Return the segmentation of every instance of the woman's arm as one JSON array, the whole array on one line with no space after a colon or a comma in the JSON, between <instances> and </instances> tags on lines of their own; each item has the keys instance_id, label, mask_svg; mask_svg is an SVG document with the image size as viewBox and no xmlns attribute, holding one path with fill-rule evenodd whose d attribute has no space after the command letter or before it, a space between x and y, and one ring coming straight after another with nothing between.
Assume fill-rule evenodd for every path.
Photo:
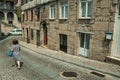
<instances>
[{"instance_id":1,"label":"woman's arm","mask_svg":"<svg viewBox=\"0 0 120 80\"><path fill-rule=\"evenodd\" d=\"M13 44L11 47L11 51L15 50L13 48Z\"/></svg>"},{"instance_id":2,"label":"woman's arm","mask_svg":"<svg viewBox=\"0 0 120 80\"><path fill-rule=\"evenodd\" d=\"M13 51L13 48L11 48L11 51Z\"/></svg>"}]
</instances>

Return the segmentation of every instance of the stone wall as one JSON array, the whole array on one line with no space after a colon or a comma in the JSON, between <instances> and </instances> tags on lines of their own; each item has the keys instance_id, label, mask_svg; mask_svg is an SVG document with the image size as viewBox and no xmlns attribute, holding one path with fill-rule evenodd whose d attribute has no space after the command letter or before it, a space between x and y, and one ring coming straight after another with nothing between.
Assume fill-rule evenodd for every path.
<instances>
[{"instance_id":1,"label":"stone wall","mask_svg":"<svg viewBox=\"0 0 120 80\"><path fill-rule=\"evenodd\" d=\"M73 55L78 55L80 44L80 37L79 33L76 32L76 29L80 29L86 32L91 32L94 34L90 34L90 41L89 50L89 54L88 58L94 59L102 61L104 61L106 56L109 55L110 55L111 47L111 42L106 41L105 37L105 33L108 31L112 31L113 33L115 13L116 6L114 6L111 2L111 0L93 0L92 18L90 19L80 19L79 16L79 5L80 5L78 1L80 0L68 0L69 8L69 12L68 19L61 19L59 18L60 10L59 5L59 1L56 0L56 1L52 3L55 3L56 5L56 16L54 20L49 19L49 7L50 3L44 5L40 10L40 21L36 21L34 15L34 20L32 21L25 21L25 23L23 25L24 28L29 28L30 25L30 28L34 29L34 36L35 36L33 40L31 40L31 43L35 44L36 42L36 30L39 30L40 28L40 41L43 43L41 43L43 46L44 38L43 40L44 35L43 30L43 25L39 23L46 20L47 26L48 43L46 46L51 49L56 50L60 50L60 40L59 36L60 34L64 34L67 35L67 53Z\"/></svg>"},{"instance_id":2,"label":"stone wall","mask_svg":"<svg viewBox=\"0 0 120 80\"><path fill-rule=\"evenodd\" d=\"M67 53L70 54L78 55L78 47L80 46L79 33L76 33L75 30L77 29L81 29L88 32L92 32L95 34L91 35L90 42L90 51L89 58L98 60L103 61L104 61L106 56L110 55L111 42L108 43L105 39L105 33L108 31L112 31L113 33L114 23L114 13L110 12L111 5L113 7L110 0L99 0L101 1L95 0L93 2L93 14L91 19L79 19L78 16L78 10L79 2L76 1L78 0L68 0L69 8L69 18L66 20L60 20L59 17L59 10L58 3L56 3L57 5L57 19L56 19L53 21L49 21L50 25L49 31L48 35L49 33L49 44L48 44L51 49L59 50L59 34L66 34L68 37L68 41L67 45L68 49L67 48Z\"/></svg>"}]
</instances>

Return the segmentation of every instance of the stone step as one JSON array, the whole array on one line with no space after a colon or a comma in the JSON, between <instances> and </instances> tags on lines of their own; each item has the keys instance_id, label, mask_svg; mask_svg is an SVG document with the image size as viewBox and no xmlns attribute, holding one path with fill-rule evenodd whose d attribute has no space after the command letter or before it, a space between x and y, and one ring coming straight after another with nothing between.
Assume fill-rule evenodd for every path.
<instances>
[{"instance_id":1,"label":"stone step","mask_svg":"<svg viewBox=\"0 0 120 80\"><path fill-rule=\"evenodd\" d=\"M120 59L116 57L108 56L106 58L106 62L115 64L120 65Z\"/></svg>"}]
</instances>

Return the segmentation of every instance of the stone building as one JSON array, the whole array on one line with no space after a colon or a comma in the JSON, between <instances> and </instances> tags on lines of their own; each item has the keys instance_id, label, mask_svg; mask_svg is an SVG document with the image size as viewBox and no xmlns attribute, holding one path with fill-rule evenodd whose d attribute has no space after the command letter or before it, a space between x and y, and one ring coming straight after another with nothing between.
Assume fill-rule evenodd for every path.
<instances>
[{"instance_id":1,"label":"stone building","mask_svg":"<svg viewBox=\"0 0 120 80\"><path fill-rule=\"evenodd\" d=\"M23 20L22 24L23 34L22 39L27 42L33 44L40 46L42 46L55 50L59 51L59 50L64 52L68 54L80 56L101 61L115 61L115 62L119 61L120 57L119 48L120 48L119 43L120 45L120 31L119 26L120 22L119 18L120 12L120 1L116 0L28 0L22 0L22 20Z\"/></svg>"},{"instance_id":2,"label":"stone building","mask_svg":"<svg viewBox=\"0 0 120 80\"><path fill-rule=\"evenodd\" d=\"M21 24L18 20L18 18L16 14L16 6L15 6L17 2L17 0L0 0L0 29L2 33L7 34L11 29L16 28L20 28L21 26Z\"/></svg>"}]
</instances>

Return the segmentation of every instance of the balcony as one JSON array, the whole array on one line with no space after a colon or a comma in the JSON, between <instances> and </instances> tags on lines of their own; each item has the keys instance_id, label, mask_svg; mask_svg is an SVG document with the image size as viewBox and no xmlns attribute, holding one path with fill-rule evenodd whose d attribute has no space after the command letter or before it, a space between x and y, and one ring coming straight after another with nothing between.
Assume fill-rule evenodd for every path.
<instances>
[{"instance_id":1,"label":"balcony","mask_svg":"<svg viewBox=\"0 0 120 80\"><path fill-rule=\"evenodd\" d=\"M36 3L37 5L42 4L48 3L49 1L53 1L51 0L36 0Z\"/></svg>"},{"instance_id":2,"label":"balcony","mask_svg":"<svg viewBox=\"0 0 120 80\"><path fill-rule=\"evenodd\" d=\"M34 1L29 2L29 6L30 4L29 8L35 7L36 5L36 0L32 0Z\"/></svg>"},{"instance_id":3,"label":"balcony","mask_svg":"<svg viewBox=\"0 0 120 80\"><path fill-rule=\"evenodd\" d=\"M36 5L36 1L35 0L30 2L29 2L25 4L21 7L23 11L24 10L37 6Z\"/></svg>"},{"instance_id":4,"label":"balcony","mask_svg":"<svg viewBox=\"0 0 120 80\"><path fill-rule=\"evenodd\" d=\"M14 9L14 5L6 5L6 9Z\"/></svg>"},{"instance_id":5,"label":"balcony","mask_svg":"<svg viewBox=\"0 0 120 80\"><path fill-rule=\"evenodd\" d=\"M13 2L9 2L3 3L5 2L0 2L0 9L6 9L11 10L15 9L14 4Z\"/></svg>"},{"instance_id":6,"label":"balcony","mask_svg":"<svg viewBox=\"0 0 120 80\"><path fill-rule=\"evenodd\" d=\"M34 0L32 1L31 1L25 4L21 7L23 11L24 10L37 6L38 5L39 5L47 3L50 1L53 1L51 0Z\"/></svg>"},{"instance_id":7,"label":"balcony","mask_svg":"<svg viewBox=\"0 0 120 80\"><path fill-rule=\"evenodd\" d=\"M3 9L4 7L4 3L0 1L0 9Z\"/></svg>"},{"instance_id":8,"label":"balcony","mask_svg":"<svg viewBox=\"0 0 120 80\"><path fill-rule=\"evenodd\" d=\"M0 6L0 9L4 9L4 6Z\"/></svg>"},{"instance_id":9,"label":"balcony","mask_svg":"<svg viewBox=\"0 0 120 80\"><path fill-rule=\"evenodd\" d=\"M15 19L13 18L7 18L8 21L13 21Z\"/></svg>"}]
</instances>

